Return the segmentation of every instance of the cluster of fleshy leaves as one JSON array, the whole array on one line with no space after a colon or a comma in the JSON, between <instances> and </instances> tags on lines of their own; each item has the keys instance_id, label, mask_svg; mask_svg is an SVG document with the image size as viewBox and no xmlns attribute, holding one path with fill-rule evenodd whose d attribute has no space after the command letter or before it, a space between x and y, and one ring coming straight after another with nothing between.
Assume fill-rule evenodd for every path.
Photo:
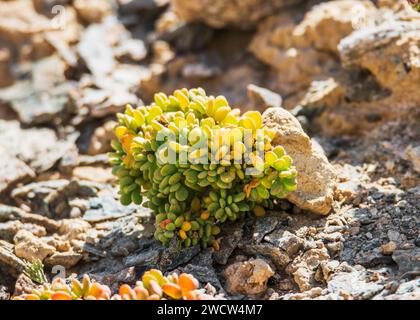
<instances>
[{"instance_id":1,"label":"cluster of fleshy leaves","mask_svg":"<svg viewBox=\"0 0 420 320\"><path fill-rule=\"evenodd\" d=\"M32 293L15 296L13 300L212 300L216 298L205 293L199 287L199 283L192 275L184 273L178 275L174 273L165 277L160 270L152 269L143 274L141 281L136 282L134 288L127 284L121 285L118 293L112 294L111 289L107 286L91 280L88 275L84 275L82 282L74 278L68 283L63 278L56 278L50 283L45 283L41 287L32 290Z\"/></svg>"},{"instance_id":2,"label":"cluster of fleshy leaves","mask_svg":"<svg viewBox=\"0 0 420 320\"><path fill-rule=\"evenodd\" d=\"M114 165L113 174L118 178L121 203L125 205L132 203L141 204L153 210L156 216L156 230L153 236L164 245L169 245L170 241L175 237L180 245L187 247L198 244L204 247L211 245L218 247L218 236L224 223L250 216L263 216L266 208L272 207L274 199L284 198L288 192L296 190L296 180L297 172L290 157L281 146L272 146L271 142L275 136L275 130L264 126L260 112L251 110L242 114L240 109L231 107L224 96L207 96L203 88L175 90L169 97L163 93L156 94L152 105L135 108L128 105L124 113L117 114L119 123L115 128L116 140L111 144L116 152L110 153L110 162ZM174 162L164 161L171 153L177 155ZM149 200L143 203L144 196Z\"/></svg>"}]
</instances>

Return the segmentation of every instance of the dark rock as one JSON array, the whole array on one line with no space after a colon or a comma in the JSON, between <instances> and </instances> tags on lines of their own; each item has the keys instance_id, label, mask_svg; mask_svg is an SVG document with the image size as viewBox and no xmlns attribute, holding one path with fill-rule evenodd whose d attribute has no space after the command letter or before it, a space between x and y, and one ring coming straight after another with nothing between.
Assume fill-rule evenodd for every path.
<instances>
[{"instance_id":1,"label":"dark rock","mask_svg":"<svg viewBox=\"0 0 420 320\"><path fill-rule=\"evenodd\" d=\"M205 45L209 43L213 36L214 31L210 28L204 24L198 23L180 23L159 35L158 39L168 42L180 53L192 51L202 49Z\"/></svg>"},{"instance_id":2,"label":"dark rock","mask_svg":"<svg viewBox=\"0 0 420 320\"><path fill-rule=\"evenodd\" d=\"M44 202L47 206L48 210L46 213L47 216L58 218L66 218L70 217L72 206L70 202L69 203L69 198L73 198L94 197L97 193L101 186L96 184L85 182L80 182L76 180L71 180L65 185L52 192L45 197Z\"/></svg>"},{"instance_id":3,"label":"dark rock","mask_svg":"<svg viewBox=\"0 0 420 320\"><path fill-rule=\"evenodd\" d=\"M133 205L128 206L124 206L117 200L111 195L107 194L103 194L98 197L90 198L88 208L83 217L86 221L93 222L99 222L104 220L113 219L129 215L135 213L141 213L148 214L150 210L141 206Z\"/></svg>"},{"instance_id":4,"label":"dark rock","mask_svg":"<svg viewBox=\"0 0 420 320\"><path fill-rule=\"evenodd\" d=\"M115 197L114 190L106 185L88 181L69 180L49 180L51 181L36 182L16 189L12 192L12 196L17 202L27 204L33 211L46 216L55 217L68 218L73 208L77 207L84 216L84 220L92 222L99 222L105 220L114 219L134 213L141 213L145 216L150 212L141 206L123 206Z\"/></svg>"},{"instance_id":5,"label":"dark rock","mask_svg":"<svg viewBox=\"0 0 420 320\"><path fill-rule=\"evenodd\" d=\"M406 274L410 275L415 276L420 274L420 247L416 247L406 250L397 250L393 252L392 259L398 264L398 269L401 274Z\"/></svg>"},{"instance_id":6,"label":"dark rock","mask_svg":"<svg viewBox=\"0 0 420 320\"><path fill-rule=\"evenodd\" d=\"M420 234L419 236L417 236L416 240L415 238L414 244L418 247L420 247Z\"/></svg>"},{"instance_id":7,"label":"dark rock","mask_svg":"<svg viewBox=\"0 0 420 320\"><path fill-rule=\"evenodd\" d=\"M281 230L277 230L264 237L264 240L283 250L290 256L294 255L302 248L304 241L300 238L293 234L287 231Z\"/></svg>"},{"instance_id":8,"label":"dark rock","mask_svg":"<svg viewBox=\"0 0 420 320\"><path fill-rule=\"evenodd\" d=\"M187 248L180 248L177 244L177 239L173 238L168 249L164 250L160 258L158 264L163 270L167 270L169 271L189 262L193 258L200 252L200 246L195 246Z\"/></svg>"},{"instance_id":9,"label":"dark rock","mask_svg":"<svg viewBox=\"0 0 420 320\"><path fill-rule=\"evenodd\" d=\"M36 10L37 11L51 18L54 16L53 13L53 7L57 5L63 6L71 3L71 0L32 0L33 5Z\"/></svg>"},{"instance_id":10,"label":"dark rock","mask_svg":"<svg viewBox=\"0 0 420 320\"><path fill-rule=\"evenodd\" d=\"M144 250L140 250L132 255L128 256L124 259L124 264L126 267L137 266L148 266L157 265L160 255L163 250L163 248L159 247L155 247L146 251Z\"/></svg>"},{"instance_id":11,"label":"dark rock","mask_svg":"<svg viewBox=\"0 0 420 320\"><path fill-rule=\"evenodd\" d=\"M280 270L284 268L290 261L289 256L281 249L270 244L260 244L256 245L244 244L240 244L238 247L247 254L252 255L260 255L269 258L275 265Z\"/></svg>"},{"instance_id":12,"label":"dark rock","mask_svg":"<svg viewBox=\"0 0 420 320\"><path fill-rule=\"evenodd\" d=\"M279 219L277 217L271 216L267 216L269 217L264 217L260 219L257 219L255 223L253 235L253 239L256 243L260 243L266 234L267 234L274 230L278 223L279 223Z\"/></svg>"},{"instance_id":13,"label":"dark rock","mask_svg":"<svg viewBox=\"0 0 420 320\"><path fill-rule=\"evenodd\" d=\"M119 272L111 274L104 275L101 280L100 282L105 285L109 286L114 292L117 292L122 284L127 284L132 285L136 284L134 283L139 280L136 272L134 267L130 267L125 269L124 269Z\"/></svg>"},{"instance_id":14,"label":"dark rock","mask_svg":"<svg viewBox=\"0 0 420 320\"><path fill-rule=\"evenodd\" d=\"M224 291L224 290L220 282L214 269L210 266L200 266L191 264L187 264L182 270L183 272L191 274L204 286L208 283L209 283L216 288L219 293Z\"/></svg>"},{"instance_id":15,"label":"dark rock","mask_svg":"<svg viewBox=\"0 0 420 320\"><path fill-rule=\"evenodd\" d=\"M84 242L80 242L80 246L76 246L75 244L77 240L73 240L73 245L78 249L91 255L103 258L107 257L106 256L106 252L97 249L91 245L87 243Z\"/></svg>"},{"instance_id":16,"label":"dark rock","mask_svg":"<svg viewBox=\"0 0 420 320\"><path fill-rule=\"evenodd\" d=\"M230 256L235 249L242 238L243 234L243 223L236 223L234 224L230 224L225 227L223 231L223 235L222 239L220 243L220 250L214 252L213 256L215 262L224 265L227 261Z\"/></svg>"},{"instance_id":17,"label":"dark rock","mask_svg":"<svg viewBox=\"0 0 420 320\"><path fill-rule=\"evenodd\" d=\"M119 8L120 12L124 14L136 12L137 13L143 13L146 11L152 11L161 10L167 6L169 2L169 0L127 0L129 1L125 1L119 5Z\"/></svg>"},{"instance_id":18,"label":"dark rock","mask_svg":"<svg viewBox=\"0 0 420 320\"><path fill-rule=\"evenodd\" d=\"M196 256L191 260L191 264L195 265L204 266L209 266L213 265L213 250L212 248L208 248L204 250L203 250Z\"/></svg>"},{"instance_id":19,"label":"dark rock","mask_svg":"<svg viewBox=\"0 0 420 320\"><path fill-rule=\"evenodd\" d=\"M355 263L360 264L366 267L372 267L380 265L388 265L393 264L393 262L390 256L388 256L384 255L379 247L374 248L376 249L364 251L360 251L356 256L354 260Z\"/></svg>"}]
</instances>

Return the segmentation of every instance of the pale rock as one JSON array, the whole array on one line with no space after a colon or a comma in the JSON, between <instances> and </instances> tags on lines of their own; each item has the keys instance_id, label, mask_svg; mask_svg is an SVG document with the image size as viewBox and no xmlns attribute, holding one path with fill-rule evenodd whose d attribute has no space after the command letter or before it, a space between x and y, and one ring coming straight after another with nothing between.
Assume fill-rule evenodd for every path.
<instances>
[{"instance_id":1,"label":"pale rock","mask_svg":"<svg viewBox=\"0 0 420 320\"><path fill-rule=\"evenodd\" d=\"M320 267L322 272L323 280L327 282L328 282L331 277L335 272L339 266L340 264L340 262L336 260L326 260L328 261L323 261L320 263Z\"/></svg>"},{"instance_id":2,"label":"pale rock","mask_svg":"<svg viewBox=\"0 0 420 320\"><path fill-rule=\"evenodd\" d=\"M267 288L267 280L274 275L274 272L268 263L261 259L251 259L247 261L235 263L227 267L224 273L227 289L230 293L237 294L243 294L249 296L257 296L265 292Z\"/></svg>"},{"instance_id":3,"label":"pale rock","mask_svg":"<svg viewBox=\"0 0 420 320\"><path fill-rule=\"evenodd\" d=\"M199 0L195 1L185 0L172 0L173 7L176 14L183 20L195 22L203 22L215 28L222 28L228 26L232 26L247 29L254 27L260 20L274 13L278 10L285 7L303 2L302 0L246 0L236 1L214 0Z\"/></svg>"},{"instance_id":4,"label":"pale rock","mask_svg":"<svg viewBox=\"0 0 420 320\"><path fill-rule=\"evenodd\" d=\"M258 31L250 44L250 50L258 59L274 68L278 74L277 85L282 94L294 94L298 91L306 89L313 80L325 79L325 75L332 73L339 67L336 60L332 59L332 55L338 56L337 46L340 40L355 30L360 19L369 15L371 16L377 11L371 1L345 0L343 1L330 1L313 6L302 18L302 10L297 7L288 11L280 13L269 18L259 25ZM349 13L359 7L359 15Z\"/></svg>"},{"instance_id":5,"label":"pale rock","mask_svg":"<svg viewBox=\"0 0 420 320\"><path fill-rule=\"evenodd\" d=\"M331 293L344 294L349 299L353 299L360 300L370 299L382 290L383 290L384 286L375 282L370 282L365 271L363 269L359 271L354 270L350 272L340 272L333 275L329 280L328 285L328 289Z\"/></svg>"},{"instance_id":6,"label":"pale rock","mask_svg":"<svg viewBox=\"0 0 420 320\"><path fill-rule=\"evenodd\" d=\"M112 175L111 168L105 168L89 166L80 166L82 167L77 167L73 169L72 174L74 178L101 183L108 183L114 181L116 178ZM75 207L75 209L79 209L79 211L75 210L74 213L80 214L80 208ZM75 217L75 215L72 216Z\"/></svg>"},{"instance_id":7,"label":"pale rock","mask_svg":"<svg viewBox=\"0 0 420 320\"><path fill-rule=\"evenodd\" d=\"M27 223L23 224L21 229L24 230L26 230L30 232L35 236L37 237L41 237L46 236L47 232L45 227L35 224L30 223Z\"/></svg>"},{"instance_id":8,"label":"pale rock","mask_svg":"<svg viewBox=\"0 0 420 320\"><path fill-rule=\"evenodd\" d=\"M70 250L71 248L71 246L70 241L61 239L61 237L57 235L55 235L51 237L44 237L43 240L48 244L54 247L60 252L66 252Z\"/></svg>"},{"instance_id":9,"label":"pale rock","mask_svg":"<svg viewBox=\"0 0 420 320\"><path fill-rule=\"evenodd\" d=\"M318 268L324 263L328 261L330 257L327 250L324 247L319 249L311 249L307 251L303 254L295 259L286 269L287 273L293 276L294 280L299 287L300 291L303 292L308 290L313 287L313 284L315 280L315 275Z\"/></svg>"},{"instance_id":10,"label":"pale rock","mask_svg":"<svg viewBox=\"0 0 420 320\"><path fill-rule=\"evenodd\" d=\"M47 40L46 34L54 33L65 43L73 42L77 39L79 27L76 21L73 8L66 6L66 26L63 30L56 28L55 24L44 15L37 13L32 2L28 1L0 1L0 36L4 45L12 48L15 53L13 59L17 61L39 59L51 55L54 49Z\"/></svg>"},{"instance_id":11,"label":"pale rock","mask_svg":"<svg viewBox=\"0 0 420 320\"><path fill-rule=\"evenodd\" d=\"M54 253L56 250L55 248L47 244L38 238L34 236L31 232L24 230L20 230L14 237L15 246L14 250L17 257L22 258L28 261L32 261L37 260L43 261L46 257Z\"/></svg>"},{"instance_id":12,"label":"pale rock","mask_svg":"<svg viewBox=\"0 0 420 320\"><path fill-rule=\"evenodd\" d=\"M297 44L301 46L310 45L320 50L329 51L338 54L337 46L342 38L360 27L367 27L362 23L368 21L372 23L373 21L372 17L376 12L375 6L370 1L364 0L342 0L340 1L331 1L322 3L313 7L305 16L303 20L294 30L293 36Z\"/></svg>"},{"instance_id":13,"label":"pale rock","mask_svg":"<svg viewBox=\"0 0 420 320\"><path fill-rule=\"evenodd\" d=\"M77 253L72 251L68 251L66 252L56 252L52 255L49 257L45 259L45 264L49 265L50 266L62 266L65 268L70 268L74 266L81 260L83 256L81 253Z\"/></svg>"},{"instance_id":14,"label":"pale rock","mask_svg":"<svg viewBox=\"0 0 420 320\"><path fill-rule=\"evenodd\" d=\"M64 219L61 221L61 225L59 229L59 233L66 236L68 240L78 239L90 229L91 229L91 225L87 222L85 220L79 219Z\"/></svg>"},{"instance_id":15,"label":"pale rock","mask_svg":"<svg viewBox=\"0 0 420 320\"><path fill-rule=\"evenodd\" d=\"M324 154L320 152L319 148L314 146L310 138L306 135L298 121L293 115L284 109L280 108L269 108L263 114L263 124L268 127L276 130L276 135L272 142L273 146L281 145L292 158L298 172L297 180L298 184L297 190L288 194L287 199L299 207L320 214L325 215L329 213L332 208L336 186L336 174L334 169Z\"/></svg>"}]
</instances>

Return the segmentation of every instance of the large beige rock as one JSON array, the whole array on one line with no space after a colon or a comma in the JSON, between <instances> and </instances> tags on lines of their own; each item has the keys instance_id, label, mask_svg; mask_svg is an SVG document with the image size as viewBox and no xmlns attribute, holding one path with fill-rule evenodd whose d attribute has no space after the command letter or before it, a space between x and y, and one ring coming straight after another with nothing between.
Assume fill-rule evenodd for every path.
<instances>
[{"instance_id":1,"label":"large beige rock","mask_svg":"<svg viewBox=\"0 0 420 320\"><path fill-rule=\"evenodd\" d=\"M237 1L215 0L172 0L173 7L179 17L187 21L197 21L204 22L209 25L216 28L220 28L228 26L233 26L246 29L254 26L262 19L276 12L278 9L303 2L305 0L245 0Z\"/></svg>"},{"instance_id":2,"label":"large beige rock","mask_svg":"<svg viewBox=\"0 0 420 320\"><path fill-rule=\"evenodd\" d=\"M273 141L273 145L281 145L292 158L298 172L297 180L298 184L297 190L288 194L287 199L299 207L320 214L324 215L328 214L332 207L334 194L336 186L336 174L334 169L326 157L323 153L321 148L310 139L303 130L297 119L290 113L282 108L269 108L263 114L263 122L265 126L276 129L277 133Z\"/></svg>"},{"instance_id":3,"label":"large beige rock","mask_svg":"<svg viewBox=\"0 0 420 320\"><path fill-rule=\"evenodd\" d=\"M237 294L244 294L251 297L260 295L266 291L268 279L274 275L274 272L268 263L261 259L251 259L247 261L235 263L227 267L224 273L226 280L227 289L230 293Z\"/></svg>"}]
</instances>

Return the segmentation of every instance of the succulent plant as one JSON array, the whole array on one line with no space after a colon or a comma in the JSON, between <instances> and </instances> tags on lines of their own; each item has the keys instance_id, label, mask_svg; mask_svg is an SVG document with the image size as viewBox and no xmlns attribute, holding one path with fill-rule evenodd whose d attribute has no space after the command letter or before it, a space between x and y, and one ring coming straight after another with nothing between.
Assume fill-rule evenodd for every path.
<instances>
[{"instance_id":1,"label":"succulent plant","mask_svg":"<svg viewBox=\"0 0 420 320\"><path fill-rule=\"evenodd\" d=\"M32 262L28 262L25 267L24 274L30 278L33 281L37 283L42 284L47 282L47 279L44 272L44 266L41 260L37 259Z\"/></svg>"},{"instance_id":2,"label":"succulent plant","mask_svg":"<svg viewBox=\"0 0 420 320\"><path fill-rule=\"evenodd\" d=\"M113 296L113 299L120 300L161 300L165 299L178 300L210 300L215 298L204 293L199 288L199 283L192 275L184 273L178 275L174 273L166 277L157 269L151 269L143 274L142 281L138 281L133 289L128 285L121 285L118 295Z\"/></svg>"},{"instance_id":3,"label":"succulent plant","mask_svg":"<svg viewBox=\"0 0 420 320\"><path fill-rule=\"evenodd\" d=\"M84 275L83 279L81 284L77 279L72 279L70 284L67 284L63 278L56 277L51 283L45 283L39 288L33 289L31 294L26 294L14 297L13 300L87 300L109 300L111 296L111 290L107 286L91 281L88 275Z\"/></svg>"},{"instance_id":4,"label":"succulent plant","mask_svg":"<svg viewBox=\"0 0 420 320\"><path fill-rule=\"evenodd\" d=\"M46 283L40 289L34 289L32 293L14 297L13 300L165 300L169 299L174 300L205 300L214 299L214 297L204 293L199 287L199 283L192 275L183 273L179 276L175 273L165 277L160 270L152 269L143 274L142 280L137 282L133 288L126 284L121 285L117 294L112 295L110 288L107 286L91 280L88 275L84 275L82 282L80 282L76 279L72 279L70 284L67 284L65 280L61 278L55 278L51 284Z\"/></svg>"},{"instance_id":5,"label":"succulent plant","mask_svg":"<svg viewBox=\"0 0 420 320\"><path fill-rule=\"evenodd\" d=\"M116 140L111 143L115 152L110 154L110 162L114 165L113 172L119 182L121 203L127 205L131 203L140 204L147 198L143 205L153 210L156 216L156 225L155 238L167 246L172 238L176 237L181 245L188 246L200 244L204 247L211 245L217 246L217 237L224 222L243 218L253 213L257 216L263 216L266 208L273 205L273 200L283 198L288 192L296 189L296 180L297 172L290 157L281 146L272 147L271 142L275 135L275 130L262 126L262 115L257 111L249 111L242 114L239 109L232 109L224 96L207 96L202 88L177 90L171 95L160 93L156 94L152 105L135 108L128 105L124 113L116 114L119 122L115 129Z\"/></svg>"}]
</instances>

